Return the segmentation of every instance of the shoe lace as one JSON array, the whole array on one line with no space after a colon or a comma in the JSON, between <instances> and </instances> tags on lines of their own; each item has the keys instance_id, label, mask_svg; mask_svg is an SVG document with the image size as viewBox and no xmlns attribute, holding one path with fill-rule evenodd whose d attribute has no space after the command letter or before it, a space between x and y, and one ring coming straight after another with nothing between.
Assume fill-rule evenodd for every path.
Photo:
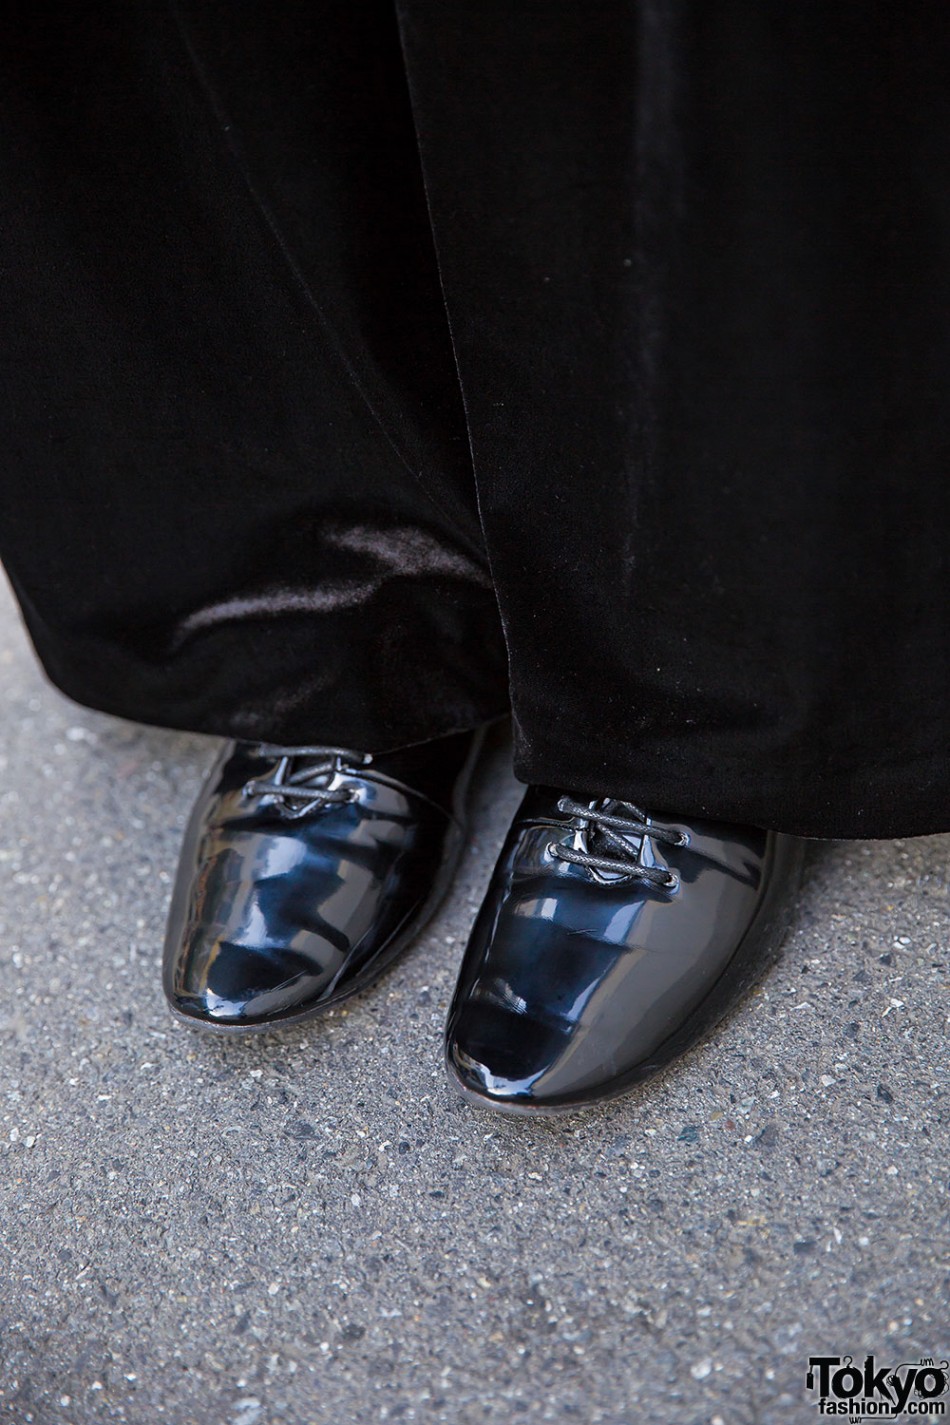
<instances>
[{"instance_id":1,"label":"shoe lace","mask_svg":"<svg viewBox=\"0 0 950 1425\"><path fill-rule=\"evenodd\" d=\"M371 763L372 755L336 747L306 747L289 750L274 749L278 758L276 766L269 776L252 778L242 788L243 797L258 796L269 799L286 818L294 819L302 817L314 810L347 803L357 799L358 794L353 787L331 787L331 781L354 766L365 767Z\"/></svg>"},{"instance_id":2,"label":"shoe lace","mask_svg":"<svg viewBox=\"0 0 950 1425\"><path fill-rule=\"evenodd\" d=\"M667 889L677 889L680 877L666 868L644 865L641 860L644 843L649 839L674 846L686 846L689 840L687 833L657 824L641 809L629 802L617 798L597 799L584 803L563 795L557 803L559 811L578 819L582 848L562 842L549 842L548 852L557 859L589 869L638 880ZM626 837L636 836L639 842L635 848ZM611 808L626 809L619 812Z\"/></svg>"}]
</instances>

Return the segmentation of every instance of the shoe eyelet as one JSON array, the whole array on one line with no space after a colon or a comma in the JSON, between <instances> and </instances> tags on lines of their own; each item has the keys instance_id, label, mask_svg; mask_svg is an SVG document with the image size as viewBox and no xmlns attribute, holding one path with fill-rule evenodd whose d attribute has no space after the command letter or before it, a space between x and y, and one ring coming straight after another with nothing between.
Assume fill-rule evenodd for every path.
<instances>
[{"instance_id":1,"label":"shoe eyelet","mask_svg":"<svg viewBox=\"0 0 950 1425\"><path fill-rule=\"evenodd\" d=\"M675 872L668 872L665 882L663 884L663 888L672 891L677 891L680 886L680 878Z\"/></svg>"}]
</instances>

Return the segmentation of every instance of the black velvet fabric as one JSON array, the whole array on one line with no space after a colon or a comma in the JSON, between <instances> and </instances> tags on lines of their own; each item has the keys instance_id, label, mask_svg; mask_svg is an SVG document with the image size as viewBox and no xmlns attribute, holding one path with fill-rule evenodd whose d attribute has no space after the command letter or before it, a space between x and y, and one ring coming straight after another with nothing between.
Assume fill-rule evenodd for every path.
<instances>
[{"instance_id":1,"label":"black velvet fabric","mask_svg":"<svg viewBox=\"0 0 950 1425\"><path fill-rule=\"evenodd\" d=\"M5 464L0 501L0 551L48 674L76 699L137 720L291 744L322 740L376 750L474 726L508 709L506 658L481 530L457 380L438 282L394 15L386 3L133 5L24 3L6 7L0 29L0 185L7 196L2 217L4 391L0 427Z\"/></svg>"},{"instance_id":2,"label":"black velvet fabric","mask_svg":"<svg viewBox=\"0 0 950 1425\"><path fill-rule=\"evenodd\" d=\"M651 808L821 836L890 836L948 829L950 306L950 11L940 3L881 6L641 0L446 3L442 0L50 5L10 4L0 26L0 142L3 380L0 551L48 674L78 700L144 721L288 743L330 741L383 751L513 712L519 777L579 792L625 796Z\"/></svg>"}]
</instances>

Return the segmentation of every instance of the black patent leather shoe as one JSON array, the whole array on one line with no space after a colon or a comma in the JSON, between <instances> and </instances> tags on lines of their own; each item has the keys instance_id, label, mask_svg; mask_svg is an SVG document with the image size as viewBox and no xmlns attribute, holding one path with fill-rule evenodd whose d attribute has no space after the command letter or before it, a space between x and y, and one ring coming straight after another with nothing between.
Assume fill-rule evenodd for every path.
<instances>
[{"instance_id":1,"label":"black patent leather shoe","mask_svg":"<svg viewBox=\"0 0 950 1425\"><path fill-rule=\"evenodd\" d=\"M778 952L800 879L804 843L797 838L744 826L648 817L627 801L578 799L544 787L529 787L506 840L467 949L447 1025L446 1056L450 1078L468 1100L504 1111L554 1113L615 1097L667 1064L722 1018L734 1000L760 976Z\"/></svg>"},{"instance_id":2,"label":"black patent leather shoe","mask_svg":"<svg viewBox=\"0 0 950 1425\"><path fill-rule=\"evenodd\" d=\"M167 929L163 980L166 996L176 1014L208 1027L238 1031L264 1028L309 1017L366 987L408 946L434 911L452 877L464 840L464 796L482 739L481 731L456 735L377 757L331 747L291 748L232 742L225 744L198 799L185 836Z\"/></svg>"}]
</instances>

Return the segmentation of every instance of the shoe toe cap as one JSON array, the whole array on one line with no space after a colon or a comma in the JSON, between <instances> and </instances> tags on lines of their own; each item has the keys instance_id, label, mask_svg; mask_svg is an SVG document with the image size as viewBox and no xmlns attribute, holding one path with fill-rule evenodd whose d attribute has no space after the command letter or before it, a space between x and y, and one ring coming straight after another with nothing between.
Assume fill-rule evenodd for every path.
<instances>
[{"instance_id":1,"label":"shoe toe cap","mask_svg":"<svg viewBox=\"0 0 950 1425\"><path fill-rule=\"evenodd\" d=\"M561 1029L492 1001L468 1000L450 1020L446 1037L446 1062L450 1075L466 1097L516 1112L527 1112L557 1105L558 1066L564 1053L565 1037Z\"/></svg>"},{"instance_id":2,"label":"shoe toe cap","mask_svg":"<svg viewBox=\"0 0 950 1425\"><path fill-rule=\"evenodd\" d=\"M181 1016L214 1027L259 1027L295 1015L319 1001L330 980L330 970L321 968L321 958L311 953L305 956L288 949L249 946L198 936L186 950L172 958L166 974L165 993L173 1010Z\"/></svg>"}]
</instances>

